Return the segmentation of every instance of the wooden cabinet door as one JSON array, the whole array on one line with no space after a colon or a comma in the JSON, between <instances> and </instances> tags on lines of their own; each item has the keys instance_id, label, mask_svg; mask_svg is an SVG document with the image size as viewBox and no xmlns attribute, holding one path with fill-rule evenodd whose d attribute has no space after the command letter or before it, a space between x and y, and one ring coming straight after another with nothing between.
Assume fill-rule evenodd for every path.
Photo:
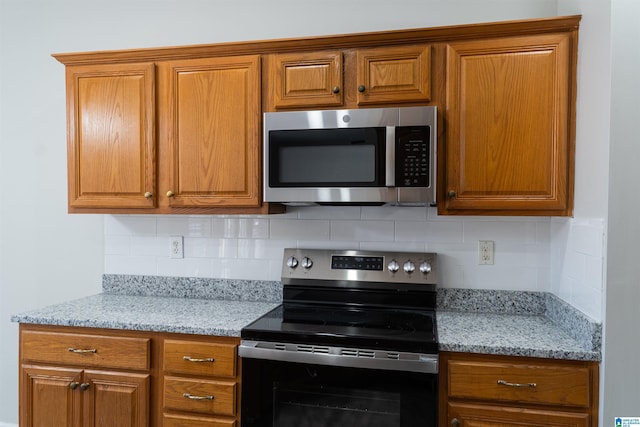
<instances>
[{"instance_id":1,"label":"wooden cabinet door","mask_svg":"<svg viewBox=\"0 0 640 427\"><path fill-rule=\"evenodd\" d=\"M260 87L260 56L244 56L170 61L159 64L162 75L161 82L162 136L163 156L162 160L164 193L168 195L168 203L172 208L189 207L256 207L260 205L261 172Z\"/></svg>"},{"instance_id":2,"label":"wooden cabinet door","mask_svg":"<svg viewBox=\"0 0 640 427\"><path fill-rule=\"evenodd\" d=\"M149 404L150 400L149 383L149 374L122 373L101 371L85 371L82 384L89 387L83 390L84 427L146 427L149 423Z\"/></svg>"},{"instance_id":3,"label":"wooden cabinet door","mask_svg":"<svg viewBox=\"0 0 640 427\"><path fill-rule=\"evenodd\" d=\"M439 203L440 213L491 214L570 215L573 184L573 138L571 128L573 114L573 88L575 73L575 48L570 33L565 33L449 43L447 48L446 153L443 203Z\"/></svg>"},{"instance_id":4,"label":"wooden cabinet door","mask_svg":"<svg viewBox=\"0 0 640 427\"><path fill-rule=\"evenodd\" d=\"M20 427L79 427L81 422L81 395L77 386L81 379L81 370L68 368L46 367L31 365L23 365L21 371L20 402Z\"/></svg>"},{"instance_id":5,"label":"wooden cabinet door","mask_svg":"<svg viewBox=\"0 0 640 427\"><path fill-rule=\"evenodd\" d=\"M343 57L341 51L323 51L308 53L282 54L273 55L268 71L273 88L273 101L275 108L329 107L342 105L344 89L343 84Z\"/></svg>"},{"instance_id":6,"label":"wooden cabinet door","mask_svg":"<svg viewBox=\"0 0 640 427\"><path fill-rule=\"evenodd\" d=\"M357 50L356 56L357 66L357 104L361 105L412 102L428 102L431 97L431 45L411 45L410 46L386 47Z\"/></svg>"},{"instance_id":7,"label":"wooden cabinet door","mask_svg":"<svg viewBox=\"0 0 640 427\"><path fill-rule=\"evenodd\" d=\"M71 66L66 68L68 137L68 201L70 212L75 208L148 208L156 206L155 187L155 68L153 63L136 63L132 64Z\"/></svg>"},{"instance_id":8,"label":"wooden cabinet door","mask_svg":"<svg viewBox=\"0 0 640 427\"><path fill-rule=\"evenodd\" d=\"M539 409L529 409L458 403L449 403L448 410L448 425L456 427L547 427L551 426L558 427L587 427L591 426L589 415L585 413L578 413L554 411Z\"/></svg>"}]
</instances>

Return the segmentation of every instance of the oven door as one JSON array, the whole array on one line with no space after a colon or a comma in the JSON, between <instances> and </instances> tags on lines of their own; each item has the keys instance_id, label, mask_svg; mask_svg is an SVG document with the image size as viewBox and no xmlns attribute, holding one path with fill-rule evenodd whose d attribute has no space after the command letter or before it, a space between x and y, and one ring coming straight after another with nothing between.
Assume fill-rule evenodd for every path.
<instances>
[{"instance_id":1,"label":"oven door","mask_svg":"<svg viewBox=\"0 0 640 427\"><path fill-rule=\"evenodd\" d=\"M242 427L333 427L338 426L365 427L437 427L437 374L308 364L259 359L243 358L242 363Z\"/></svg>"}]
</instances>

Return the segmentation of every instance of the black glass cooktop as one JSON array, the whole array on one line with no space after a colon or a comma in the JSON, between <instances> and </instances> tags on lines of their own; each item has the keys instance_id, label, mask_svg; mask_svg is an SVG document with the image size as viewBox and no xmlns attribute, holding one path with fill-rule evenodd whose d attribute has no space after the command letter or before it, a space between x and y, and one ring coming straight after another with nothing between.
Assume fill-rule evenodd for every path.
<instances>
[{"instance_id":1,"label":"black glass cooktop","mask_svg":"<svg viewBox=\"0 0 640 427\"><path fill-rule=\"evenodd\" d=\"M314 304L285 303L279 306L241 330L241 339L344 347L427 353L437 353L437 340L435 324L435 310L375 308L369 307L363 308Z\"/></svg>"}]
</instances>

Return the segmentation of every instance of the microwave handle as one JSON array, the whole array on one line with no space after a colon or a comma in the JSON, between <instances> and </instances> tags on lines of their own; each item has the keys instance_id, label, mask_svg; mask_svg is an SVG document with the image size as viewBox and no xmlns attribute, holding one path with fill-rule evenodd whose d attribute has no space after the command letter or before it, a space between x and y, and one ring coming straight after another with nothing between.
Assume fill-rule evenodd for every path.
<instances>
[{"instance_id":1,"label":"microwave handle","mask_svg":"<svg viewBox=\"0 0 640 427\"><path fill-rule=\"evenodd\" d=\"M395 165L396 147L395 126L387 126L386 129L385 154L385 187L395 187Z\"/></svg>"}]
</instances>

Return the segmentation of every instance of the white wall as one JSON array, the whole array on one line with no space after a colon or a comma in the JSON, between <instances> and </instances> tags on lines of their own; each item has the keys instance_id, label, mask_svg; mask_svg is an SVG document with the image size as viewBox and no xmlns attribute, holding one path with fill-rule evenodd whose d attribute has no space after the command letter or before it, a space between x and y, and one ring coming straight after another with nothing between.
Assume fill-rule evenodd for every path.
<instances>
[{"instance_id":1,"label":"white wall","mask_svg":"<svg viewBox=\"0 0 640 427\"><path fill-rule=\"evenodd\" d=\"M0 421L17 422L17 326L9 322L9 314L99 291L102 272L122 273L233 276L249 261L251 277L278 278L275 265L281 246L293 243L298 245L425 248L445 253L447 286L552 289L551 280L566 280L567 286L554 290L597 319L601 316L598 291L584 297L583 279L593 277L587 268L602 255L597 236L603 234L607 172L597 160L607 153L608 133L594 124L607 97L599 93L600 84L581 89L578 108L578 158L575 220L471 218L437 218L431 209L412 209L397 211L370 208L297 210L282 217L229 218L217 217L147 217L66 215L64 68L48 55L58 52L130 48L356 32L538 17L556 15L558 0L331 0L308 2L297 0L237 0L233 1L161 0L94 1L74 0L0 0L0 176L4 191L0 201L0 343ZM572 13L579 13L585 7L581 37L581 60L599 45L595 0L575 2ZM475 241L480 238L496 240L496 266L481 268L475 265ZM166 262L167 234L187 235L185 262ZM599 81L589 67L599 64L599 54L579 70L580 79L586 73L593 84ZM574 260L559 267L550 261L552 254ZM299 231L292 234L285 229L290 226ZM591 287L603 289L598 280ZM418 231L414 236L410 230L414 225Z\"/></svg>"},{"instance_id":2,"label":"white wall","mask_svg":"<svg viewBox=\"0 0 640 427\"><path fill-rule=\"evenodd\" d=\"M609 198L609 221L605 340L605 355L603 389L604 399L602 425L613 425L613 418L619 416L640 416L640 365L637 360L640 352L638 305L640 298L640 274L638 241L640 241L640 223L638 216L640 209L640 200L636 193L640 176L637 162L640 157L640 138L637 130L640 117L638 71L640 67L640 48L637 43L640 38L640 3L635 0L612 0L611 27L612 52L610 165Z\"/></svg>"}]
</instances>

